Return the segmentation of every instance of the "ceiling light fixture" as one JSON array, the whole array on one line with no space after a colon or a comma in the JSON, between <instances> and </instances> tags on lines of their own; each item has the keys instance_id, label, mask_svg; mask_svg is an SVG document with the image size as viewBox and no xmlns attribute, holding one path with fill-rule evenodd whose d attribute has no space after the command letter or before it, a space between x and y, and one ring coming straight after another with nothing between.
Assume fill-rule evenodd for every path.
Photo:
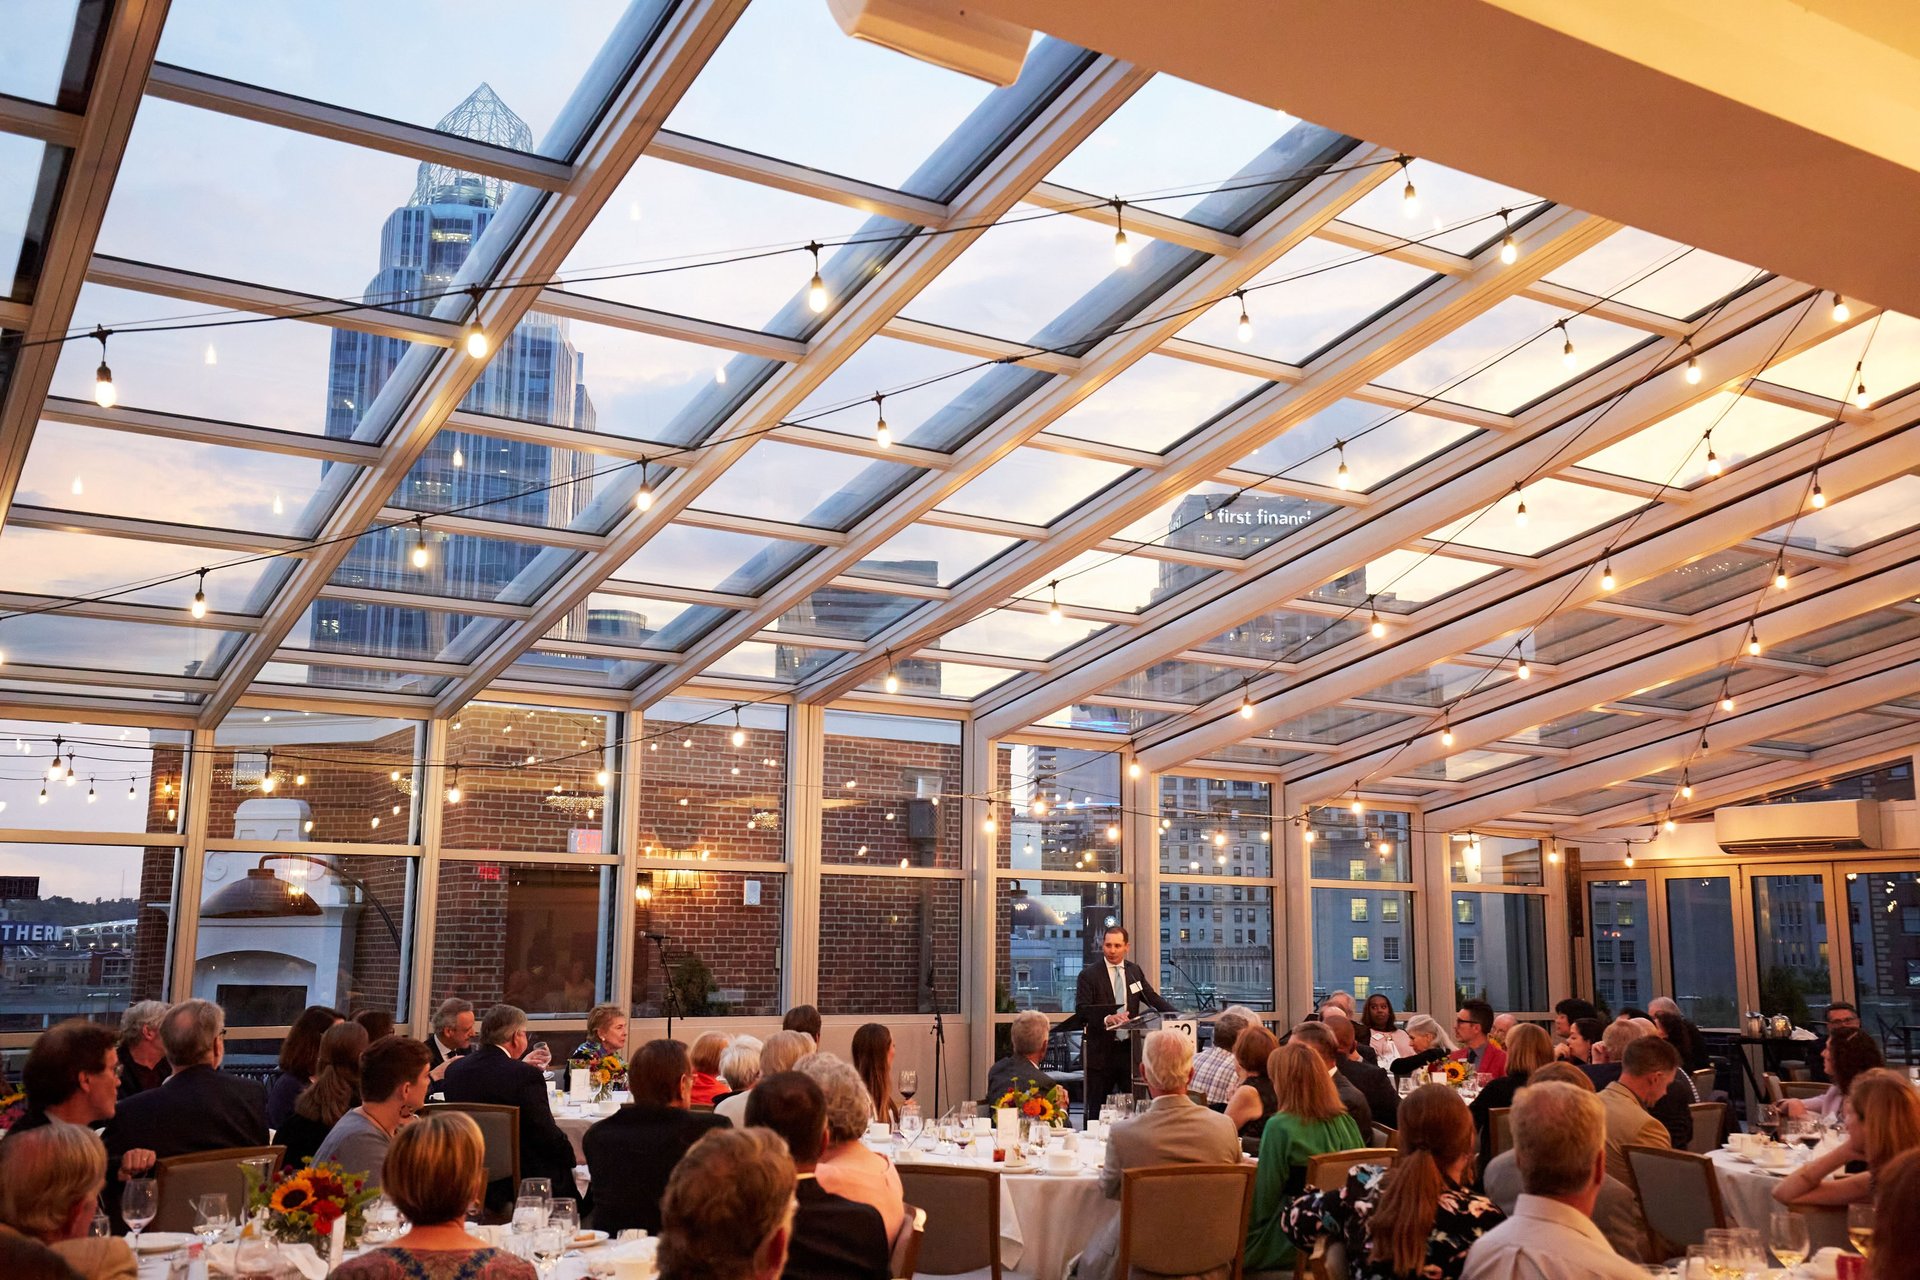
<instances>
[{"instance_id":1,"label":"ceiling light fixture","mask_svg":"<svg viewBox=\"0 0 1920 1280\"><path fill-rule=\"evenodd\" d=\"M1244 345L1252 341L1254 334L1253 326L1247 310L1244 289L1235 289L1233 295L1240 302L1240 312L1236 328L1236 334L1239 342Z\"/></svg>"},{"instance_id":2,"label":"ceiling light fixture","mask_svg":"<svg viewBox=\"0 0 1920 1280\"><path fill-rule=\"evenodd\" d=\"M893 442L891 433L884 416L884 394L876 392L873 398L876 408L875 442L881 449L890 448Z\"/></svg>"},{"instance_id":3,"label":"ceiling light fixture","mask_svg":"<svg viewBox=\"0 0 1920 1280\"><path fill-rule=\"evenodd\" d=\"M1412 157L1404 155L1398 158L1403 177L1405 181L1401 199L1402 214L1406 217L1414 217L1418 210L1418 198L1415 186L1410 178L1410 164Z\"/></svg>"},{"instance_id":4,"label":"ceiling light fixture","mask_svg":"<svg viewBox=\"0 0 1920 1280\"><path fill-rule=\"evenodd\" d=\"M641 473L641 482L634 498L635 507L642 512L649 511L654 501L654 494L649 475L649 461L643 457L640 461Z\"/></svg>"},{"instance_id":5,"label":"ceiling light fixture","mask_svg":"<svg viewBox=\"0 0 1920 1280\"><path fill-rule=\"evenodd\" d=\"M1063 621L1063 614L1057 597L1057 580L1048 582L1048 588L1050 595L1048 614L1049 621L1058 626Z\"/></svg>"},{"instance_id":6,"label":"ceiling light fixture","mask_svg":"<svg viewBox=\"0 0 1920 1280\"><path fill-rule=\"evenodd\" d=\"M479 286L469 286L467 291L472 299L474 311L462 332L462 338L464 349L469 357L475 359L483 359L488 355L490 348L489 337L479 324L478 313L483 293Z\"/></svg>"},{"instance_id":7,"label":"ceiling light fixture","mask_svg":"<svg viewBox=\"0 0 1920 1280\"><path fill-rule=\"evenodd\" d=\"M1517 527L1525 527L1528 522L1528 511L1521 485L1517 483L1512 487L1512 493L1518 501L1515 512L1515 523Z\"/></svg>"},{"instance_id":8,"label":"ceiling light fixture","mask_svg":"<svg viewBox=\"0 0 1920 1280\"><path fill-rule=\"evenodd\" d=\"M104 409L112 409L117 403L117 392L112 373L106 359L107 341L112 332L104 327L96 326L91 335L101 343L101 361L97 369L94 396L97 405Z\"/></svg>"},{"instance_id":9,"label":"ceiling light fixture","mask_svg":"<svg viewBox=\"0 0 1920 1280\"><path fill-rule=\"evenodd\" d=\"M1515 263L1519 255L1517 241L1510 224L1510 210L1504 208L1499 211L1503 222L1504 232L1499 251L1499 259L1503 264L1510 265Z\"/></svg>"},{"instance_id":10,"label":"ceiling light fixture","mask_svg":"<svg viewBox=\"0 0 1920 1280\"><path fill-rule=\"evenodd\" d=\"M1130 265L1133 258L1133 251L1124 228L1123 217L1125 202L1117 197L1109 202L1115 211L1116 231L1113 241L1113 253L1115 264L1123 268Z\"/></svg>"},{"instance_id":11,"label":"ceiling light fixture","mask_svg":"<svg viewBox=\"0 0 1920 1280\"><path fill-rule=\"evenodd\" d=\"M1557 321L1557 326L1563 334L1563 365L1570 370L1577 367L1578 361L1566 320Z\"/></svg>"},{"instance_id":12,"label":"ceiling light fixture","mask_svg":"<svg viewBox=\"0 0 1920 1280\"><path fill-rule=\"evenodd\" d=\"M1834 323L1838 324L1847 322L1851 317L1851 310L1845 299L1836 291L1831 294L1832 299L1831 318Z\"/></svg>"},{"instance_id":13,"label":"ceiling light fixture","mask_svg":"<svg viewBox=\"0 0 1920 1280\"><path fill-rule=\"evenodd\" d=\"M198 581L197 588L190 605L190 615L196 619L202 619L207 615L208 605L204 589L205 578L207 570L203 568L198 571Z\"/></svg>"},{"instance_id":14,"label":"ceiling light fixture","mask_svg":"<svg viewBox=\"0 0 1920 1280\"><path fill-rule=\"evenodd\" d=\"M1344 454L1344 441L1336 440L1335 448L1339 460L1336 475L1336 486L1343 491L1349 491L1352 486L1352 478Z\"/></svg>"}]
</instances>

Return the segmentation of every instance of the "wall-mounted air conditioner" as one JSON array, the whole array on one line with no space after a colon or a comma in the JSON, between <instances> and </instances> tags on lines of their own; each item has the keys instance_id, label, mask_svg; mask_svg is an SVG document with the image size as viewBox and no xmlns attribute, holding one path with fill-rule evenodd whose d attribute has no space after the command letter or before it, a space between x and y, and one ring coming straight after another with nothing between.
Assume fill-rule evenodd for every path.
<instances>
[{"instance_id":1,"label":"wall-mounted air conditioner","mask_svg":"<svg viewBox=\"0 0 1920 1280\"><path fill-rule=\"evenodd\" d=\"M1787 853L1872 849L1881 847L1878 804L1868 800L1804 802L1725 807L1715 812L1715 841L1728 853Z\"/></svg>"},{"instance_id":2,"label":"wall-mounted air conditioner","mask_svg":"<svg viewBox=\"0 0 1920 1280\"><path fill-rule=\"evenodd\" d=\"M1001 86L1011 85L1018 79L1032 36L1031 29L979 12L956 0L827 0L830 11L845 34L872 42L924 61Z\"/></svg>"}]
</instances>

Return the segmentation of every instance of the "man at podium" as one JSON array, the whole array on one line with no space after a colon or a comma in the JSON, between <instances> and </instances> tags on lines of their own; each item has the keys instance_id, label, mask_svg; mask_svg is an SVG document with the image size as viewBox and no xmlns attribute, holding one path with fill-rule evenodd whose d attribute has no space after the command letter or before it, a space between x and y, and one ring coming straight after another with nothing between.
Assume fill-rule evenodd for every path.
<instances>
[{"instance_id":1,"label":"man at podium","mask_svg":"<svg viewBox=\"0 0 1920 1280\"><path fill-rule=\"evenodd\" d=\"M1123 1027L1146 1007L1170 1014L1178 1010L1153 988L1140 966L1128 959L1131 938L1126 928L1115 924L1104 931L1102 945L1103 964L1082 969L1076 985L1074 1021L1083 1027L1082 1055L1085 1078L1085 1116L1095 1118L1106 1098L1113 1092L1131 1092L1136 1056L1134 1042L1146 1032Z\"/></svg>"}]
</instances>

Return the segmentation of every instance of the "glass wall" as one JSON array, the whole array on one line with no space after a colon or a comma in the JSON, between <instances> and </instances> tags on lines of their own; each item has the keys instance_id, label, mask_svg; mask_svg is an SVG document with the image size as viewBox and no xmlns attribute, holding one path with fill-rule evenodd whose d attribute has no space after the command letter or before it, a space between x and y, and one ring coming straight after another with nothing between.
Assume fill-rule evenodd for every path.
<instances>
[{"instance_id":1,"label":"glass wall","mask_svg":"<svg viewBox=\"0 0 1920 1280\"><path fill-rule=\"evenodd\" d=\"M1384 994L1400 1012L1420 1009L1414 951L1416 924L1411 845L1412 816L1405 812L1368 810L1357 814L1345 806L1314 810L1302 834L1308 848L1313 966L1312 997L1316 1005L1334 990L1346 990L1361 1000L1372 994Z\"/></svg>"},{"instance_id":2,"label":"glass wall","mask_svg":"<svg viewBox=\"0 0 1920 1280\"><path fill-rule=\"evenodd\" d=\"M1896 1029L1920 1024L1920 872L1892 870L1864 870L1845 873L1855 998L1864 1026L1886 1044L1907 1042L1906 1032L1894 1038Z\"/></svg>"},{"instance_id":3,"label":"glass wall","mask_svg":"<svg viewBox=\"0 0 1920 1280\"><path fill-rule=\"evenodd\" d=\"M1753 930L1761 1013L1785 1013L1800 1027L1823 1018L1833 989L1823 874L1784 874L1751 876Z\"/></svg>"},{"instance_id":4,"label":"glass wall","mask_svg":"<svg viewBox=\"0 0 1920 1280\"><path fill-rule=\"evenodd\" d=\"M1160 777L1157 834L1161 878L1159 910L1160 971L1156 981L1161 993L1180 1007L1207 1014L1237 1003L1261 1012L1274 1004L1273 839L1270 788L1266 782L1172 775Z\"/></svg>"},{"instance_id":5,"label":"glass wall","mask_svg":"<svg viewBox=\"0 0 1920 1280\"><path fill-rule=\"evenodd\" d=\"M1586 885L1594 999L1604 1013L1628 1007L1643 1008L1656 992L1653 974L1652 928L1646 880L1592 880Z\"/></svg>"},{"instance_id":6,"label":"glass wall","mask_svg":"<svg viewBox=\"0 0 1920 1280\"><path fill-rule=\"evenodd\" d=\"M1732 879L1722 875L1688 876L1668 879L1665 886L1668 942L1674 997L1687 1017L1703 1027L1737 1026L1740 1008L1734 933Z\"/></svg>"}]
</instances>

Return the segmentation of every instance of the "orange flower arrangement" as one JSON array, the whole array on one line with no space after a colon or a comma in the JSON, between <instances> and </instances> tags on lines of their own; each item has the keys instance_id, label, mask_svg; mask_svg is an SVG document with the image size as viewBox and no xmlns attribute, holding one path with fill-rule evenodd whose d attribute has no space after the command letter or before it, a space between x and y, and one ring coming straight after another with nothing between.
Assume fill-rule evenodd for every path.
<instances>
[{"instance_id":1,"label":"orange flower arrangement","mask_svg":"<svg viewBox=\"0 0 1920 1280\"><path fill-rule=\"evenodd\" d=\"M1019 1110L1024 1118L1044 1121L1052 1127L1064 1127L1068 1121L1068 1098L1064 1087L1056 1085L1049 1089L1009 1090L998 1099L994 1106L1000 1109L1011 1108Z\"/></svg>"}]
</instances>

